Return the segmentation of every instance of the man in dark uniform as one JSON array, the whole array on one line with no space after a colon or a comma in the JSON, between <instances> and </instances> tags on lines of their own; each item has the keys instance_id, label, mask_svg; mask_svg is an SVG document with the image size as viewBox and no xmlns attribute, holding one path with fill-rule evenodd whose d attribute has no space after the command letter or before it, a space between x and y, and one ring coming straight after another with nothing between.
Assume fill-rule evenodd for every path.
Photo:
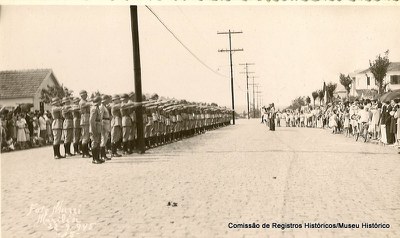
<instances>
[{"instance_id":1,"label":"man in dark uniform","mask_svg":"<svg viewBox=\"0 0 400 238\"><path fill-rule=\"evenodd\" d=\"M65 156L73 156L70 152L70 146L72 142L73 138L73 117L69 98L65 97L64 97L62 101L63 105L62 110L62 115L64 119L63 126L64 140Z\"/></svg>"},{"instance_id":2,"label":"man in dark uniform","mask_svg":"<svg viewBox=\"0 0 400 238\"><path fill-rule=\"evenodd\" d=\"M58 98L53 98L51 103L52 107L52 114L53 120L52 124L53 142L53 147L54 157L55 159L66 158L62 156L61 157L60 150L61 138L62 134L63 122L61 114L62 109L60 105L60 99Z\"/></svg>"},{"instance_id":3,"label":"man in dark uniform","mask_svg":"<svg viewBox=\"0 0 400 238\"><path fill-rule=\"evenodd\" d=\"M102 122L101 113L99 107L101 100L101 96L97 96L93 99L93 103L90 109L90 129L92 145L92 151L93 159L92 163L96 164L100 164L105 162L100 157L100 146L101 138Z\"/></svg>"}]
</instances>

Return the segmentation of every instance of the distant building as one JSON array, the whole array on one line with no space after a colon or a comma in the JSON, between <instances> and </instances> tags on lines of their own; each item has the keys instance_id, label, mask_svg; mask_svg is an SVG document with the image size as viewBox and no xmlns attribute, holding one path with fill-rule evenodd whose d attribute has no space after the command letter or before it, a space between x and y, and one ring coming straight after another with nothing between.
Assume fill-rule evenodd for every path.
<instances>
[{"instance_id":1,"label":"distant building","mask_svg":"<svg viewBox=\"0 0 400 238\"><path fill-rule=\"evenodd\" d=\"M370 68L363 70L353 74L352 76L353 82L355 87L353 87L354 89L353 93L357 90L369 90L373 89L378 90L378 87L376 83L373 75L369 69ZM400 89L400 62L393 62L389 65L386 77L384 79L384 83L388 83L386 90L393 90ZM356 94L351 94L354 95Z\"/></svg>"},{"instance_id":2,"label":"distant building","mask_svg":"<svg viewBox=\"0 0 400 238\"><path fill-rule=\"evenodd\" d=\"M337 83L337 87L333 95L336 98L342 98L342 99L347 97L347 92L345 88L341 83Z\"/></svg>"},{"instance_id":3,"label":"distant building","mask_svg":"<svg viewBox=\"0 0 400 238\"><path fill-rule=\"evenodd\" d=\"M10 107L15 107L21 104L25 104L29 103L33 104L33 110L40 110L41 101L40 98L41 94L41 90L47 88L47 86L60 86L60 85L55 76L52 69L36 69L32 70L22 70L4 71L0 71L0 105ZM50 105L44 105L42 102L42 106L44 110L49 109Z\"/></svg>"}]
</instances>

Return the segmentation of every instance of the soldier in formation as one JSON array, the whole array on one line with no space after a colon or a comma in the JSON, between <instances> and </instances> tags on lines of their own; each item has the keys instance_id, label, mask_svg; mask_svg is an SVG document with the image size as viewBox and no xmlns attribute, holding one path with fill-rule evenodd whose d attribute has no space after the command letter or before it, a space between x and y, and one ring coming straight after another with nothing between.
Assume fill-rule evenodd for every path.
<instances>
[{"instance_id":1,"label":"soldier in formation","mask_svg":"<svg viewBox=\"0 0 400 238\"><path fill-rule=\"evenodd\" d=\"M111 157L120 157L119 150L125 155L132 154L137 147L137 132L136 111L139 105L143 107L143 132L145 143L147 149L173 142L225 126L229 125L232 111L226 108L184 103L168 100L150 100L139 103L134 100L135 93L109 96L96 96L88 100L87 91L81 90L79 98L65 98L61 100L57 98L52 99L53 129L54 143L53 147L55 159L64 158L60 153L60 145L63 139L64 143L65 156L70 156L74 155L70 152L70 146L72 142L75 154L82 154L82 158L93 157L93 164L100 164L112 158L107 156L107 145L111 146ZM92 156L89 152L91 146Z\"/></svg>"}]
</instances>

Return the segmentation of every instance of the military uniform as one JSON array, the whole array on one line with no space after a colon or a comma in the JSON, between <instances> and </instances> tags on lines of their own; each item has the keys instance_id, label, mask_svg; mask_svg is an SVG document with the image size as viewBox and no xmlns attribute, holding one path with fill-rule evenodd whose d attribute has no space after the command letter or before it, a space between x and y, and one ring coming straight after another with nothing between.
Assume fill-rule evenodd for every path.
<instances>
[{"instance_id":1,"label":"military uniform","mask_svg":"<svg viewBox=\"0 0 400 238\"><path fill-rule=\"evenodd\" d=\"M117 149L119 146L119 144L122 139L122 120L120 108L120 103L119 99L120 99L118 95L114 95L112 99L114 101L111 105L111 113L112 117L111 124L111 143L112 157L120 157L121 155L117 153Z\"/></svg>"},{"instance_id":2,"label":"military uniform","mask_svg":"<svg viewBox=\"0 0 400 238\"><path fill-rule=\"evenodd\" d=\"M133 151L134 150L137 143L136 144L137 133L136 114L135 107L134 109L135 104L134 99L134 93L130 93L129 96L130 100L128 102L130 106L129 111L129 116L131 120L131 134L128 139L128 145L131 151Z\"/></svg>"},{"instance_id":3,"label":"military uniform","mask_svg":"<svg viewBox=\"0 0 400 238\"><path fill-rule=\"evenodd\" d=\"M122 132L123 150L124 154L132 154L131 149L129 145L129 141L131 140L132 136L132 121L130 117L130 111L129 107L128 100L127 101L128 95L124 94L120 97L124 100L121 102L121 106L122 124Z\"/></svg>"},{"instance_id":4,"label":"military uniform","mask_svg":"<svg viewBox=\"0 0 400 238\"><path fill-rule=\"evenodd\" d=\"M101 127L101 131L100 152L100 156L101 158L106 160L110 160L112 158L107 157L106 152L106 145L109 138L109 135L111 131L111 119L109 111L107 107L107 103L109 99L105 94L102 98L100 107L99 108L101 116L101 122L102 120Z\"/></svg>"},{"instance_id":5,"label":"military uniform","mask_svg":"<svg viewBox=\"0 0 400 238\"><path fill-rule=\"evenodd\" d=\"M60 104L60 99L56 98L52 98L52 107L51 111L53 119L52 126L53 142L53 146L54 158L57 159L64 158L60 153L60 147L62 134L63 122L61 114L62 107L61 109Z\"/></svg>"},{"instance_id":6,"label":"military uniform","mask_svg":"<svg viewBox=\"0 0 400 238\"><path fill-rule=\"evenodd\" d=\"M64 119L63 124L64 141L65 155L72 156L73 156L70 152L70 146L73 140L73 121L72 108L70 104L69 98L64 97L62 101L64 105L62 108L62 115Z\"/></svg>"},{"instance_id":7,"label":"military uniform","mask_svg":"<svg viewBox=\"0 0 400 238\"><path fill-rule=\"evenodd\" d=\"M81 127L81 132L82 152L82 157L91 157L88 145L90 137L89 139L90 115L90 104L86 101L87 96L87 92L83 89L80 93L81 99L79 103L81 115L80 125Z\"/></svg>"},{"instance_id":8,"label":"military uniform","mask_svg":"<svg viewBox=\"0 0 400 238\"><path fill-rule=\"evenodd\" d=\"M81 136L81 127L80 123L81 119L80 110L78 103L79 103L79 98L75 98L77 99L74 99L74 106L72 107L73 117L73 141L74 153L77 154L81 154L80 150Z\"/></svg>"},{"instance_id":9,"label":"military uniform","mask_svg":"<svg viewBox=\"0 0 400 238\"><path fill-rule=\"evenodd\" d=\"M90 129L92 145L92 149L93 159L92 163L99 164L104 162L105 161L100 158L100 146L101 140L102 122L101 113L99 107L99 105L101 100L102 99L98 96L93 99L93 104L90 109Z\"/></svg>"}]
</instances>

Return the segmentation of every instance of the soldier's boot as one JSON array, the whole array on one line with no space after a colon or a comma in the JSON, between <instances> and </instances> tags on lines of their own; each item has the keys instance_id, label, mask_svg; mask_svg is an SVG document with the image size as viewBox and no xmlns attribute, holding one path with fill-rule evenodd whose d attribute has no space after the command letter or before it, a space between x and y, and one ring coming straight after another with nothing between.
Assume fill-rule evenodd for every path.
<instances>
[{"instance_id":1,"label":"soldier's boot","mask_svg":"<svg viewBox=\"0 0 400 238\"><path fill-rule=\"evenodd\" d=\"M76 144L76 149L75 153L79 155L83 154L82 153L81 151L82 147L81 149L81 143L79 142L77 143Z\"/></svg>"},{"instance_id":2,"label":"soldier's boot","mask_svg":"<svg viewBox=\"0 0 400 238\"><path fill-rule=\"evenodd\" d=\"M92 154L90 153L91 151L91 147L92 149L91 144L91 139L88 144L86 146L87 150L85 151L87 151L87 155L90 157L92 157Z\"/></svg>"},{"instance_id":3,"label":"soldier's boot","mask_svg":"<svg viewBox=\"0 0 400 238\"><path fill-rule=\"evenodd\" d=\"M96 164L100 164L105 162L104 161L100 159L99 150L99 148L92 148L92 150L93 158L92 163Z\"/></svg>"},{"instance_id":4,"label":"soldier's boot","mask_svg":"<svg viewBox=\"0 0 400 238\"><path fill-rule=\"evenodd\" d=\"M121 157L121 155L117 153L117 143L112 143L111 147L112 145L112 157Z\"/></svg>"},{"instance_id":5,"label":"soldier's boot","mask_svg":"<svg viewBox=\"0 0 400 238\"><path fill-rule=\"evenodd\" d=\"M78 147L78 143L73 143L74 151L74 155L78 155L79 154Z\"/></svg>"},{"instance_id":6,"label":"soldier's boot","mask_svg":"<svg viewBox=\"0 0 400 238\"><path fill-rule=\"evenodd\" d=\"M82 158L85 158L87 155L86 148L87 144L83 143L82 144L81 148L82 152Z\"/></svg>"},{"instance_id":7,"label":"soldier's boot","mask_svg":"<svg viewBox=\"0 0 400 238\"><path fill-rule=\"evenodd\" d=\"M127 151L127 142L122 142L122 149L123 155L127 155L128 154Z\"/></svg>"},{"instance_id":8,"label":"soldier's boot","mask_svg":"<svg viewBox=\"0 0 400 238\"><path fill-rule=\"evenodd\" d=\"M58 158L66 158L60 154L60 144L59 144L57 145L56 146L56 152L58 156Z\"/></svg>"},{"instance_id":9,"label":"soldier's boot","mask_svg":"<svg viewBox=\"0 0 400 238\"><path fill-rule=\"evenodd\" d=\"M132 154L133 152L133 141L131 140L130 139L127 143L127 148L128 154Z\"/></svg>"},{"instance_id":10,"label":"soldier's boot","mask_svg":"<svg viewBox=\"0 0 400 238\"><path fill-rule=\"evenodd\" d=\"M60 159L59 155L58 157L57 149L57 145L53 145L53 149L54 159Z\"/></svg>"},{"instance_id":11,"label":"soldier's boot","mask_svg":"<svg viewBox=\"0 0 400 238\"><path fill-rule=\"evenodd\" d=\"M100 147L101 159L106 160L111 160L111 158L107 157L106 148L107 147Z\"/></svg>"},{"instance_id":12,"label":"soldier's boot","mask_svg":"<svg viewBox=\"0 0 400 238\"><path fill-rule=\"evenodd\" d=\"M83 143L82 146L82 158L84 158L88 157L89 158L93 156L89 153L88 143L87 145L87 143Z\"/></svg>"},{"instance_id":13,"label":"soldier's boot","mask_svg":"<svg viewBox=\"0 0 400 238\"><path fill-rule=\"evenodd\" d=\"M65 156L73 156L70 152L70 143L65 143L64 146L65 152Z\"/></svg>"}]
</instances>

